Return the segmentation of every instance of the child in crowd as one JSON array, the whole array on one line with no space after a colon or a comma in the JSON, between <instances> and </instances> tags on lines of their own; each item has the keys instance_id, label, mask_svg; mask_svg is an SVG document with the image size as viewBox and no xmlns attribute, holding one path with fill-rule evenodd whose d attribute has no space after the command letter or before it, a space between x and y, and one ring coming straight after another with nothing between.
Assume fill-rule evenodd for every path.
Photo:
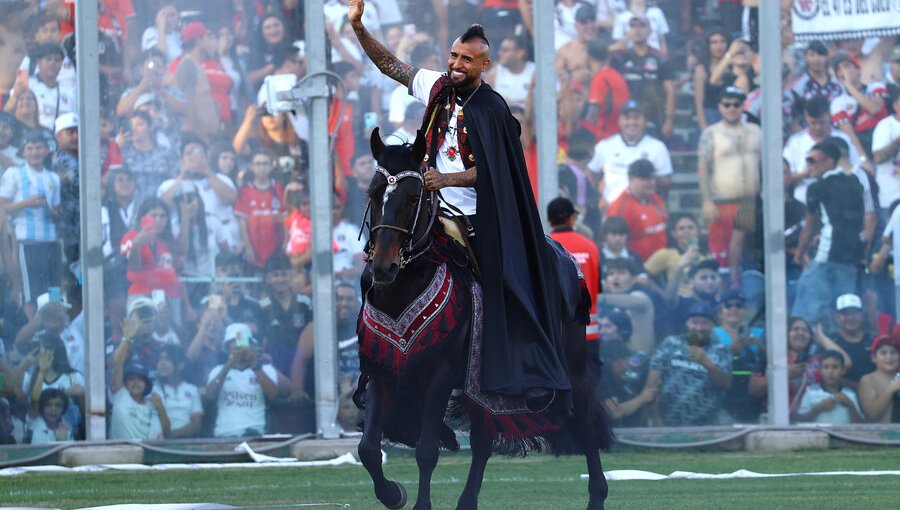
<instances>
[{"instance_id":1,"label":"child in crowd","mask_svg":"<svg viewBox=\"0 0 900 510\"><path fill-rule=\"evenodd\" d=\"M827 350L821 356L821 384L814 384L808 387L801 400L797 413L799 421L820 423L837 424L857 423L863 421L856 394L852 389L843 386L840 381L846 371L843 355L839 351Z\"/></svg>"},{"instance_id":2,"label":"child in crowd","mask_svg":"<svg viewBox=\"0 0 900 510\"><path fill-rule=\"evenodd\" d=\"M860 380L859 393L862 409L869 420L875 423L900 423L900 371L900 354L897 339L883 334L875 339L871 347L872 358L877 370L863 376Z\"/></svg>"},{"instance_id":3,"label":"child in crowd","mask_svg":"<svg viewBox=\"0 0 900 510\"><path fill-rule=\"evenodd\" d=\"M263 152L257 152L251 159L250 169L252 176L250 182L241 187L234 208L240 227L244 258L248 264L258 269L262 268L268 258L282 248L284 229L281 222L283 212L282 199L284 194L282 185L271 178L273 162L270 156Z\"/></svg>"},{"instance_id":4,"label":"child in crowd","mask_svg":"<svg viewBox=\"0 0 900 510\"><path fill-rule=\"evenodd\" d=\"M187 438L196 436L201 430L203 418L203 409L200 395L197 386L183 380L182 373L185 366L185 356L180 346L168 345L162 349L157 366L158 379L154 385L152 395L158 395L162 402L170 421L170 432L167 438Z\"/></svg>"},{"instance_id":5,"label":"child in crowd","mask_svg":"<svg viewBox=\"0 0 900 510\"><path fill-rule=\"evenodd\" d=\"M138 362L132 361L126 367L126 361L129 357L132 343L141 324L137 315L129 315L123 325L123 347L116 350L113 359L113 370L109 386L109 390L111 394L112 410L110 421L110 439L161 440L170 434L170 423L166 409L159 394L151 394L152 384L147 368Z\"/></svg>"},{"instance_id":6,"label":"child in crowd","mask_svg":"<svg viewBox=\"0 0 900 510\"><path fill-rule=\"evenodd\" d=\"M29 443L34 445L73 440L72 428L63 418L69 406L67 394L62 390L57 388L48 388L41 391L35 391L30 404L26 422L26 437L30 437ZM36 390L41 385L35 385Z\"/></svg>"},{"instance_id":7,"label":"child in crowd","mask_svg":"<svg viewBox=\"0 0 900 510\"><path fill-rule=\"evenodd\" d=\"M601 250L601 275L605 275L607 271L607 265L610 260L617 259L625 259L629 260L638 272L640 283L645 284L647 283L643 262L637 254L627 249L628 231L628 226L626 221L620 216L613 215L607 218L603 224L601 230L602 243Z\"/></svg>"}]
</instances>

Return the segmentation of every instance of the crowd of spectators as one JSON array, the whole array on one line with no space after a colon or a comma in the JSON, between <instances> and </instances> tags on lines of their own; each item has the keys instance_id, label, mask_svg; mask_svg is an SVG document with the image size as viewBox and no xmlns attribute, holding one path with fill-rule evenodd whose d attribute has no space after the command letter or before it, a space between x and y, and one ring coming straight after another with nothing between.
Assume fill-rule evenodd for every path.
<instances>
[{"instance_id":1,"label":"crowd of spectators","mask_svg":"<svg viewBox=\"0 0 900 510\"><path fill-rule=\"evenodd\" d=\"M554 49L556 56L560 195L571 203L554 229L571 230L596 245L597 328L610 409L619 424L673 426L757 422L765 412L767 346L778 340L789 344L792 408L796 420L898 421L897 353L893 325L892 247L900 243L897 172L900 167L900 50L894 38L802 43L783 30L785 208L789 298L794 316L788 339L767 338L764 326L759 71L756 1L557 0ZM347 0L325 1L329 68L342 78L332 83L328 120L333 169L308 168L309 125L304 111L270 115L261 87L267 75L308 73L301 0L100 0L99 5L103 246L109 437L148 440L200 437L231 437L315 431L308 172L332 172L334 180L333 239L341 405L337 420L345 430L355 430L355 322L364 243L356 237L373 168L366 140L377 125L390 143L410 142L425 108L369 63L346 21ZM0 264L2 442L45 442L84 438L85 339L82 334L78 133L74 0L0 0ZM483 23L494 48L487 80L507 101L522 127L521 138L533 183L536 177L533 17L529 0L368 1L365 25L402 60L418 67L440 70L447 47L472 21Z\"/></svg>"}]
</instances>

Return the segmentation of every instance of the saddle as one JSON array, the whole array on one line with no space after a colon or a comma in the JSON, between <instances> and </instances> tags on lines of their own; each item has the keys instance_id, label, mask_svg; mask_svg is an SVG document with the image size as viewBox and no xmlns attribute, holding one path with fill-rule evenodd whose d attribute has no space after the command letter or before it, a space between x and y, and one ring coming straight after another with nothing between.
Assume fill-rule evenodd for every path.
<instances>
[{"instance_id":1,"label":"saddle","mask_svg":"<svg viewBox=\"0 0 900 510\"><path fill-rule=\"evenodd\" d=\"M443 212L438 216L438 220L441 224L445 234L458 244L467 254L468 262L472 270L477 281L481 282L481 274L479 266L473 250L469 236L463 233L468 231L468 226L459 216L447 216Z\"/></svg>"}]
</instances>

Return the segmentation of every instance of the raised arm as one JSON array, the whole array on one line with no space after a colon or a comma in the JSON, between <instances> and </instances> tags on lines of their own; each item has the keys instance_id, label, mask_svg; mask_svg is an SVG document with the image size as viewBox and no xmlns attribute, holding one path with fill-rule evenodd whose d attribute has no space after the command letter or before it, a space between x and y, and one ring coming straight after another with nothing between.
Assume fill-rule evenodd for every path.
<instances>
[{"instance_id":1,"label":"raised arm","mask_svg":"<svg viewBox=\"0 0 900 510\"><path fill-rule=\"evenodd\" d=\"M351 0L349 5L348 18L362 48L380 71L390 78L408 87L411 80L419 69L400 61L390 50L372 36L362 23L362 17L365 5L364 0Z\"/></svg>"}]
</instances>

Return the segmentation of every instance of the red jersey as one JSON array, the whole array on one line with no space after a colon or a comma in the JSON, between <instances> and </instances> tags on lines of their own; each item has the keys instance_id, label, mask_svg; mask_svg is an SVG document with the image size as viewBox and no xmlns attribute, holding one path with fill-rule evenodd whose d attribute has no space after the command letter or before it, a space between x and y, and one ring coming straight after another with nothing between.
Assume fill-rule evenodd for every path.
<instances>
[{"instance_id":1,"label":"red jersey","mask_svg":"<svg viewBox=\"0 0 900 510\"><path fill-rule=\"evenodd\" d=\"M590 85L589 102L599 106L599 112L596 119L591 119L592 124L591 129L598 141L607 138L619 132L618 118L621 107L630 99L630 95L627 83L619 72L607 65L598 71L593 77Z\"/></svg>"},{"instance_id":2,"label":"red jersey","mask_svg":"<svg viewBox=\"0 0 900 510\"><path fill-rule=\"evenodd\" d=\"M273 181L267 189L257 189L251 182L241 187L234 207L235 214L244 218L247 222L250 239L256 258L257 267L263 267L268 258L283 246L283 224L280 219L283 211L281 200L283 189L280 183Z\"/></svg>"},{"instance_id":3,"label":"red jersey","mask_svg":"<svg viewBox=\"0 0 900 510\"><path fill-rule=\"evenodd\" d=\"M127 294L145 294L150 295L154 289L163 289L168 298L180 298L180 283L175 268L175 259L172 251L168 243L161 239L156 239L151 243L146 243L141 246L141 262L140 269L134 271L129 267L127 271L127 277L130 283ZM140 233L136 230L130 230L122 238L120 246L120 253L127 256L133 247L133 239Z\"/></svg>"},{"instance_id":4,"label":"red jersey","mask_svg":"<svg viewBox=\"0 0 900 510\"><path fill-rule=\"evenodd\" d=\"M231 79L226 72L220 61L213 59L205 59L202 63L202 67L210 86L212 99L215 101L219 108L219 119L223 122L227 123L231 121L232 117L230 98L230 94L233 83Z\"/></svg>"},{"instance_id":5,"label":"red jersey","mask_svg":"<svg viewBox=\"0 0 900 510\"><path fill-rule=\"evenodd\" d=\"M668 219L668 215L664 205L658 195L654 193L646 203L642 203L627 190L611 204L607 212L607 217L615 215L623 217L628 225L628 249L638 254L644 262L656 251L667 246L666 230Z\"/></svg>"},{"instance_id":6,"label":"red jersey","mask_svg":"<svg viewBox=\"0 0 900 510\"><path fill-rule=\"evenodd\" d=\"M579 264L584 274L586 284L590 293L592 302L591 311L591 323L588 328L587 340L599 340L599 329L597 325L597 303L596 298L600 291L600 257L599 250L596 244L586 237L572 230L559 230L551 233L550 236L568 250Z\"/></svg>"},{"instance_id":7,"label":"red jersey","mask_svg":"<svg viewBox=\"0 0 900 510\"><path fill-rule=\"evenodd\" d=\"M299 212L299 210L295 210L285 219L285 227L288 233L288 239L286 244L285 253L288 255L298 255L304 253L309 247L311 242L312 226L311 220Z\"/></svg>"}]
</instances>

